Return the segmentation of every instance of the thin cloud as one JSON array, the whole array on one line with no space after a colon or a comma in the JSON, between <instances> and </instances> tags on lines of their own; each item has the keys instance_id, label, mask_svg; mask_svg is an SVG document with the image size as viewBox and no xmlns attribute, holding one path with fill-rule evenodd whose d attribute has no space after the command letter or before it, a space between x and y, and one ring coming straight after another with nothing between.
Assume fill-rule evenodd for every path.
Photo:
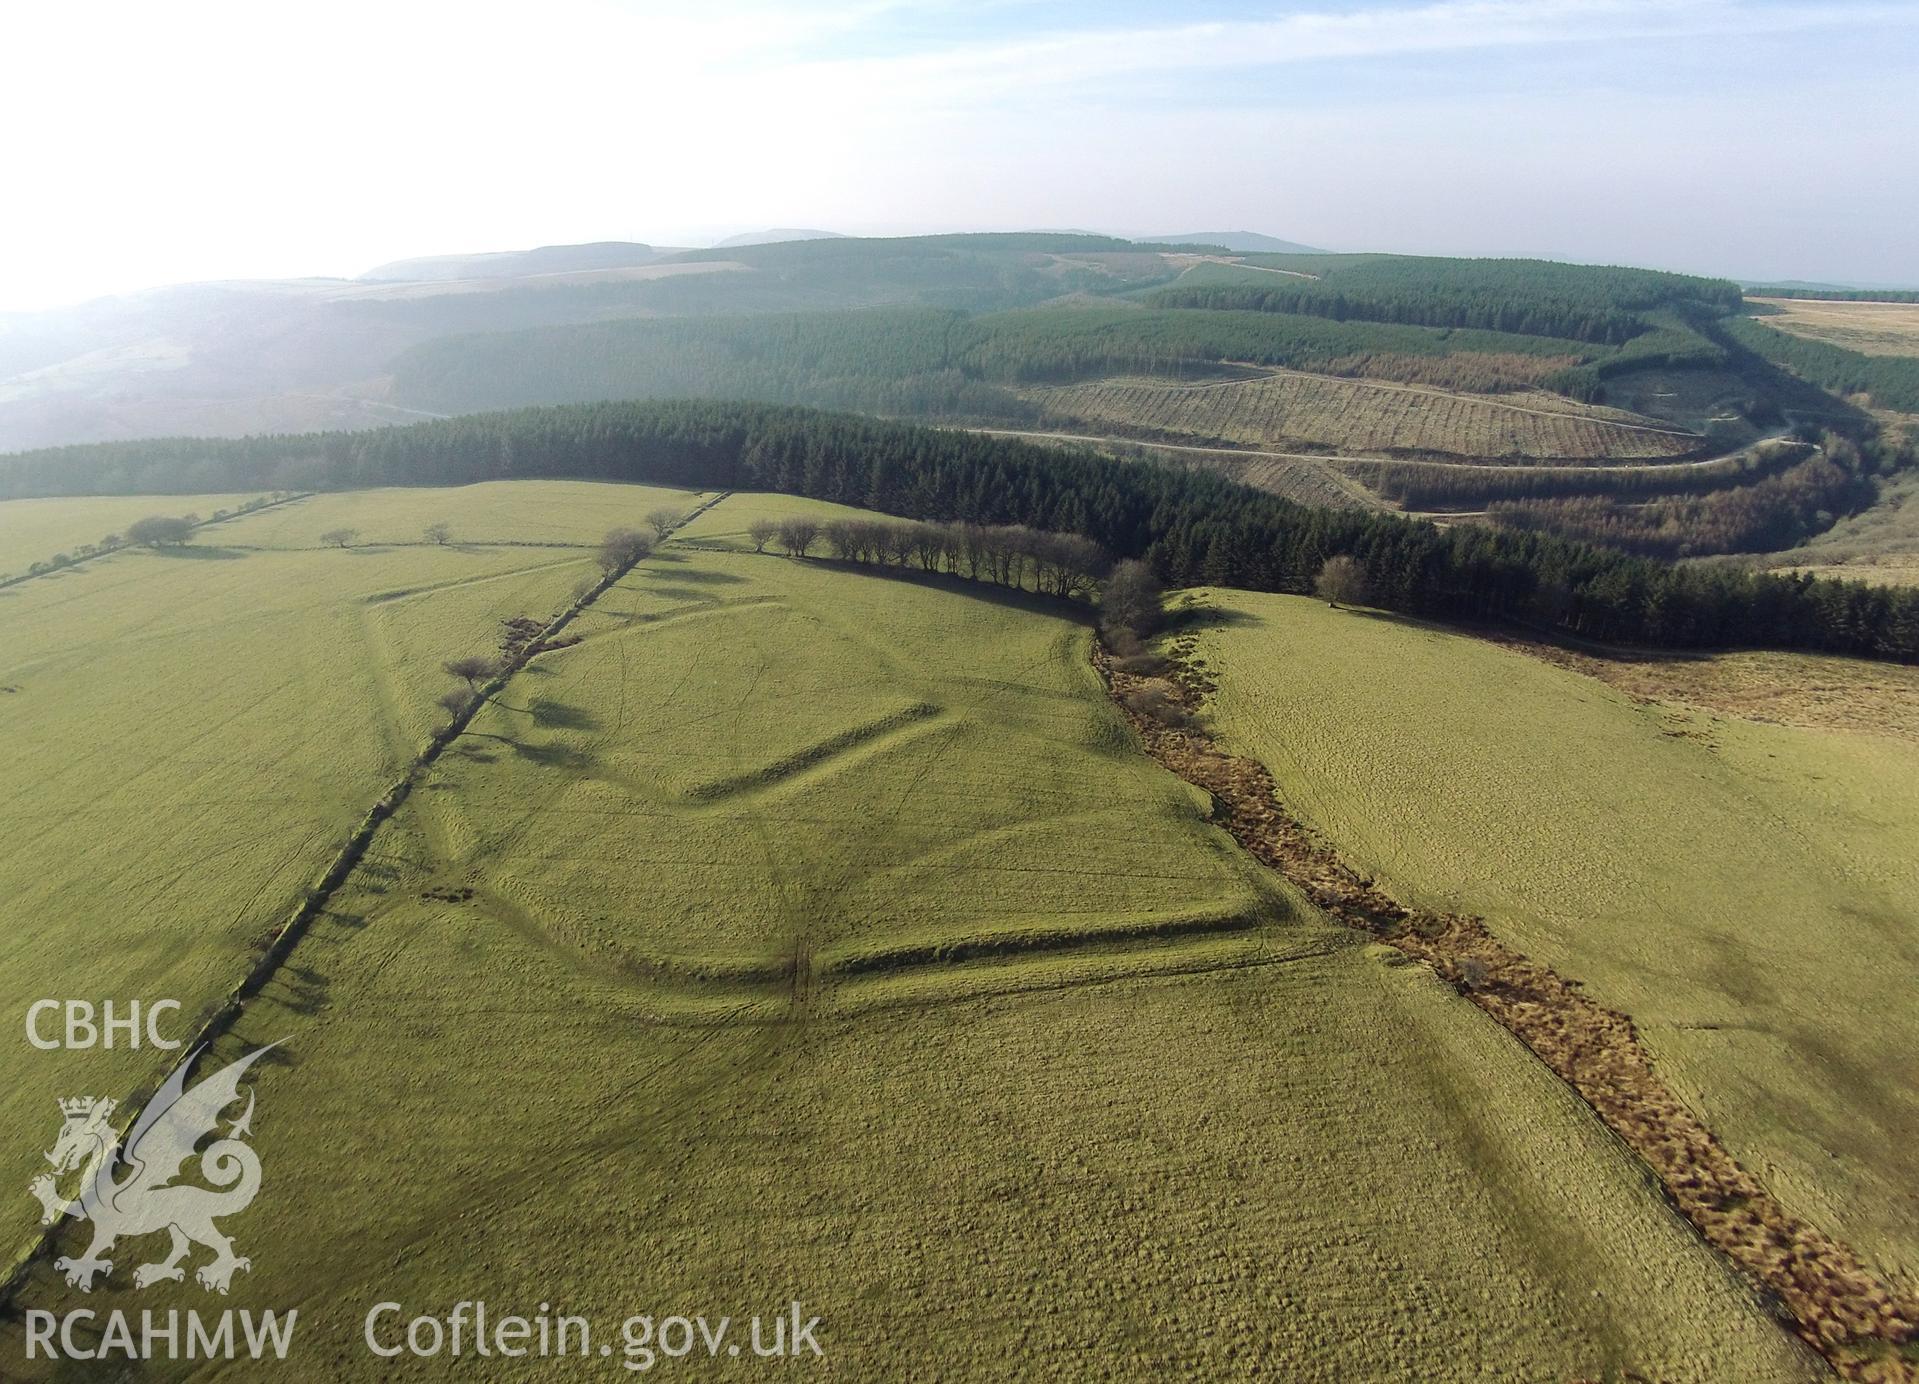
<instances>
[{"instance_id":1,"label":"thin cloud","mask_svg":"<svg viewBox=\"0 0 1919 1384\"><path fill-rule=\"evenodd\" d=\"M824 83L851 82L869 94L880 87L947 99L1143 75L1560 44L1778 33L1828 27L1919 23L1919 7L1879 3L1759 5L1723 0L1678 5L1658 0L1454 0L1445 3L1364 10L1309 12L1268 20L1213 21L1148 27L1062 31L1027 40L980 42L890 57L811 64L810 76Z\"/></svg>"}]
</instances>

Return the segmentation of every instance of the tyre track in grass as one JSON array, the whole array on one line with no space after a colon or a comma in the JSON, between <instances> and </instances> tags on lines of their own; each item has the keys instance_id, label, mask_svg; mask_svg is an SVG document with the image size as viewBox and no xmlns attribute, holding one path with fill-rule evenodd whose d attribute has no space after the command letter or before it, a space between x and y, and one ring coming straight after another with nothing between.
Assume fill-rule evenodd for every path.
<instances>
[{"instance_id":1,"label":"tyre track in grass","mask_svg":"<svg viewBox=\"0 0 1919 1384\"><path fill-rule=\"evenodd\" d=\"M1507 946L1478 918L1406 908L1346 864L1285 809L1272 776L1262 764L1222 751L1205 730L1172 725L1134 711L1126 696L1149 685L1160 688L1189 712L1200 708L1199 676L1176 660L1171 681L1124 673L1095 645L1093 660L1118 707L1154 759L1213 798L1215 819L1253 856L1297 886L1332 920L1366 933L1425 963L1514 1035L1575 1091L1656 1176L1669 1202L1773 1304L1791 1330L1846 1379L1868 1384L1919 1384L1919 1299L1875 1276L1853 1250L1789 1211L1737 1161L1659 1076L1628 1015L1602 1007L1549 967Z\"/></svg>"},{"instance_id":2,"label":"tyre track in grass","mask_svg":"<svg viewBox=\"0 0 1919 1384\"><path fill-rule=\"evenodd\" d=\"M270 932L271 939L257 959L181 1049L190 1054L201 1052L234 1028L249 1002L274 979L294 950L365 857L382 825L400 810L443 753L463 735L474 716L577 617L627 575L634 563L603 575L595 585L571 602L492 679L464 710L435 732L404 772L369 809L329 865L287 917ZM16 1296L38 1262L52 1252L66 1226L65 1218L40 1228L0 1278L0 1313L11 1315L16 1307ZM116 1108L118 1137L124 1139L165 1073L157 1073L131 1092ZM725 499L732 492L722 492L686 514L674 528L682 527Z\"/></svg>"}]
</instances>

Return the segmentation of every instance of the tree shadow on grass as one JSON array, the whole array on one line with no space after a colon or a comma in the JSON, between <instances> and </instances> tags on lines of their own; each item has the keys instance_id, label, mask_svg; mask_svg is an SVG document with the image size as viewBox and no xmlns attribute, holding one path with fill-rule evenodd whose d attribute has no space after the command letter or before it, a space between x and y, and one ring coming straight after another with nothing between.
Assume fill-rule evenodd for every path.
<instances>
[{"instance_id":1,"label":"tree shadow on grass","mask_svg":"<svg viewBox=\"0 0 1919 1384\"><path fill-rule=\"evenodd\" d=\"M529 745L519 742L509 742L519 757L542 767L574 771L584 771L596 762L594 756L575 747L560 745Z\"/></svg>"},{"instance_id":2,"label":"tree shadow on grass","mask_svg":"<svg viewBox=\"0 0 1919 1384\"><path fill-rule=\"evenodd\" d=\"M537 698L531 703L530 711L536 724L546 728L591 731L600 730L601 722L584 708L547 698Z\"/></svg>"},{"instance_id":3,"label":"tree shadow on grass","mask_svg":"<svg viewBox=\"0 0 1919 1384\"><path fill-rule=\"evenodd\" d=\"M1239 626L1259 626L1267 623L1262 616L1236 608L1198 604L1174 607L1169 610L1159 633L1173 635L1204 629Z\"/></svg>"},{"instance_id":4,"label":"tree shadow on grass","mask_svg":"<svg viewBox=\"0 0 1919 1384\"><path fill-rule=\"evenodd\" d=\"M190 545L164 547L147 550L154 556L169 559L217 560L232 560L247 557L247 553L237 549L214 546Z\"/></svg>"},{"instance_id":5,"label":"tree shadow on grass","mask_svg":"<svg viewBox=\"0 0 1919 1384\"><path fill-rule=\"evenodd\" d=\"M693 568L674 572L670 575L672 580L708 584L732 584L744 582L746 579L734 573L707 569Z\"/></svg>"},{"instance_id":6,"label":"tree shadow on grass","mask_svg":"<svg viewBox=\"0 0 1919 1384\"><path fill-rule=\"evenodd\" d=\"M1689 649L1652 648L1612 644L1582 637L1567 631L1510 622L1505 624L1480 622L1455 626L1437 625L1433 628L1493 639L1519 639L1613 664L1632 665L1652 665L1704 663L1722 655L1738 651L1732 647Z\"/></svg>"},{"instance_id":7,"label":"tree shadow on grass","mask_svg":"<svg viewBox=\"0 0 1919 1384\"><path fill-rule=\"evenodd\" d=\"M601 723L586 709L550 698L537 697L525 706L515 706L495 697L494 704L505 710L530 716L535 724L543 728L566 730L595 731L601 728Z\"/></svg>"},{"instance_id":8,"label":"tree shadow on grass","mask_svg":"<svg viewBox=\"0 0 1919 1384\"><path fill-rule=\"evenodd\" d=\"M1379 608L1347 604L1341 604L1333 608L1342 613L1380 623L1426 632L1459 635L1467 633L1461 627L1416 616Z\"/></svg>"},{"instance_id":9,"label":"tree shadow on grass","mask_svg":"<svg viewBox=\"0 0 1919 1384\"><path fill-rule=\"evenodd\" d=\"M947 572L929 572L916 568L862 563L832 558L811 557L806 559L785 559L802 561L815 568L934 589L992 604L1070 620L1082 624L1091 623L1097 614L1094 606L1086 601L1002 585L985 579L975 579Z\"/></svg>"},{"instance_id":10,"label":"tree shadow on grass","mask_svg":"<svg viewBox=\"0 0 1919 1384\"><path fill-rule=\"evenodd\" d=\"M330 984L327 975L310 966L284 966L277 977L274 997L282 1007L294 1014L309 1017L326 1007ZM278 1055L278 1048L268 1059Z\"/></svg>"},{"instance_id":11,"label":"tree shadow on grass","mask_svg":"<svg viewBox=\"0 0 1919 1384\"><path fill-rule=\"evenodd\" d=\"M468 730L467 735L505 745L516 756L538 766L577 772L590 768L597 762L594 756L573 746L548 744L534 745L505 736ZM467 758L479 758L481 762L491 762L496 756L481 757L468 753Z\"/></svg>"}]
</instances>

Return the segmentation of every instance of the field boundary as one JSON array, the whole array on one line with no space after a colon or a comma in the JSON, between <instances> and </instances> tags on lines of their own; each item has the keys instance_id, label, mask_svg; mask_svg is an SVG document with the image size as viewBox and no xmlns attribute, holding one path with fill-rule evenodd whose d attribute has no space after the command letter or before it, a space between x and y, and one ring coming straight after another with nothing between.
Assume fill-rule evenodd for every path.
<instances>
[{"instance_id":1,"label":"field boundary","mask_svg":"<svg viewBox=\"0 0 1919 1384\"><path fill-rule=\"evenodd\" d=\"M574 620L637 566L638 559L607 571L596 584L573 600L500 668L459 713L435 732L400 776L370 808L325 869L288 916L269 933L271 939L245 975L182 1045L189 1063L232 1028L248 1002L266 986L363 859L382 825L402 807L427 770L464 732L474 717L536 656ZM38 1260L50 1252L66 1224L64 1217L40 1229L0 1281L0 1311L11 1311L14 1297ZM118 1134L122 1140L154 1092L142 1085L116 1108ZM724 490L681 517L670 535L731 495Z\"/></svg>"},{"instance_id":2,"label":"field boundary","mask_svg":"<svg viewBox=\"0 0 1919 1384\"><path fill-rule=\"evenodd\" d=\"M0 579L1 590L24 582L72 570L87 563L119 554L141 546L131 542L123 542L118 546L71 558L66 562ZM202 520L191 527L190 532L197 533L202 530L311 498L318 492L300 492L247 509L232 512L216 517ZM78 497L22 497L27 498L94 498L82 496Z\"/></svg>"},{"instance_id":3,"label":"field boundary","mask_svg":"<svg viewBox=\"0 0 1919 1384\"><path fill-rule=\"evenodd\" d=\"M1346 864L1287 811L1266 766L1222 750L1208 732L1189 723L1176 725L1134 710L1131 694L1155 689L1189 713L1200 710L1204 677L1183 664L1178 647L1169 679L1121 672L1096 642L1093 661L1111 696L1153 759L1212 797L1214 820L1257 859L1301 889L1330 919L1370 935L1427 965L1515 1036L1585 1101L1610 1131L1651 1169L1670 1203L1768 1299L1793 1332L1844 1378L1871 1384L1915 1384L1919 1379L1919 1301L1877 1278L1851 1249L1787 1210L1728 1151L1659 1076L1629 1017L1584 997L1573 982L1503 943L1479 918L1405 908Z\"/></svg>"}]
</instances>

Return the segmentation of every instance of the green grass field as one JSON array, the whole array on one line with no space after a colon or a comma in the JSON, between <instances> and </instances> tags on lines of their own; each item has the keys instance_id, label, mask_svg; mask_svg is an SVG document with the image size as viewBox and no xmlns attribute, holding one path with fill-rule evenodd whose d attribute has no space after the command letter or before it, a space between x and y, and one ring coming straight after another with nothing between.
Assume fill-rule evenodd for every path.
<instances>
[{"instance_id":1,"label":"green grass field","mask_svg":"<svg viewBox=\"0 0 1919 1384\"><path fill-rule=\"evenodd\" d=\"M594 545L614 526L640 527L645 514L657 507L689 511L711 495L646 486L582 481L529 481L511 480L450 487L395 487L330 494L249 518L244 529L221 530L223 541L272 548L309 548L325 546L321 535L343 527L355 530L354 544L364 546L423 544L426 526L447 523L453 545L523 544Z\"/></svg>"},{"instance_id":2,"label":"green grass field","mask_svg":"<svg viewBox=\"0 0 1919 1384\"><path fill-rule=\"evenodd\" d=\"M716 547L736 551L751 552L754 546L748 535L748 528L756 519L778 521L788 518L810 518L823 523L855 513L835 504L776 493L741 492L730 495L724 502L692 519L676 536L680 543L700 547ZM772 551L779 552L779 545L769 544Z\"/></svg>"},{"instance_id":3,"label":"green grass field","mask_svg":"<svg viewBox=\"0 0 1919 1384\"><path fill-rule=\"evenodd\" d=\"M872 966L877 950L1116 929L1125 932L1255 918L1264 906L1252 872L1222 839L1200 829L1192 793L1129 750L1119 726L1096 697L1082 629L1019 599L993 600L956 582L853 577L816 562L669 549L643 565L572 627L584 643L543 659L521 693L488 707L436 780L425 814L446 855L447 878L507 901L545 934L637 972L765 973L809 952L821 966ZM991 649L990 656L954 663L947 649Z\"/></svg>"},{"instance_id":4,"label":"green grass field","mask_svg":"<svg viewBox=\"0 0 1919 1384\"><path fill-rule=\"evenodd\" d=\"M1089 667L1087 626L1034 599L737 551L729 500L619 583L487 707L393 820L223 1048L284 1039L256 1083L266 1192L228 1227L255 1263L222 1306L299 1307L301 1368L334 1379L433 1377L449 1362L372 1358L360 1342L364 1313L380 1300L442 1315L463 1297L531 1315L541 1303L589 1318L615 1351L628 1314L774 1312L796 1297L819 1315L829 1375L994 1378L1031 1369L1236 1377L1283 1366L1287 1378L1804 1380L1819 1369L1661 1199L1647 1174L1571 1093L1500 1029L1420 968L1320 919L1209 824L1200 797L1138 751ZM200 1305L205 1294L165 1283L135 1295L121 1271L83 1302L96 1310ZM301 568L455 560L461 553L248 555ZM42 1262L20 1305L63 1309L81 1302ZM23 1066L23 1141L52 1131L33 1111L54 1072ZM555 1362L493 1362L489 1376L542 1378ZM0 1358L21 1361L19 1324L0 1322Z\"/></svg>"},{"instance_id":5,"label":"green grass field","mask_svg":"<svg viewBox=\"0 0 1919 1384\"><path fill-rule=\"evenodd\" d=\"M1229 744L1269 765L1290 808L1401 897L1430 907L1485 915L1496 931L1633 1017L1665 1073L1737 1155L1789 1205L1909 1283L1919 1274L1919 1211L1906 1152L1919 1137L1919 1097L1911 1078L1919 1015L1911 1001L1919 957L1910 922L1919 906L1919 747L1906 738L1848 729L1775 725L1629 699L1602 683L1466 636L1302 599L1213 590L1198 653L1221 684L1212 711ZM1802 679L1816 685L1822 674L1809 661Z\"/></svg>"},{"instance_id":6,"label":"green grass field","mask_svg":"<svg viewBox=\"0 0 1919 1384\"><path fill-rule=\"evenodd\" d=\"M0 803L0 888L12 934L0 980L0 1008L18 1033L27 1005L44 998L180 1000L182 1031L240 980L254 951L443 718L434 700L453 683L439 668L443 658L492 648L502 618L551 615L594 570L589 554L566 548L418 548L288 552L243 550L259 526L287 524L295 507L322 530L359 499L332 495L224 523L181 553L124 552L0 591L0 726L10 765ZM165 1071L164 1053L31 1052L33 1079L0 1088L0 1181L22 1184L45 1145L48 1092L100 1089L119 1095ZM672 493L607 486L599 503L632 522ZM510 525L520 501L501 494L491 517ZM4 1230L9 1254L31 1227L24 1222Z\"/></svg>"},{"instance_id":7,"label":"green grass field","mask_svg":"<svg viewBox=\"0 0 1919 1384\"><path fill-rule=\"evenodd\" d=\"M25 573L30 566L120 532L135 521L151 515L175 516L196 513L209 520L216 511L232 509L256 497L245 493L177 496L112 496L47 499L20 499L0 501L0 580ZM201 541L211 541L230 526L204 530Z\"/></svg>"}]
</instances>

